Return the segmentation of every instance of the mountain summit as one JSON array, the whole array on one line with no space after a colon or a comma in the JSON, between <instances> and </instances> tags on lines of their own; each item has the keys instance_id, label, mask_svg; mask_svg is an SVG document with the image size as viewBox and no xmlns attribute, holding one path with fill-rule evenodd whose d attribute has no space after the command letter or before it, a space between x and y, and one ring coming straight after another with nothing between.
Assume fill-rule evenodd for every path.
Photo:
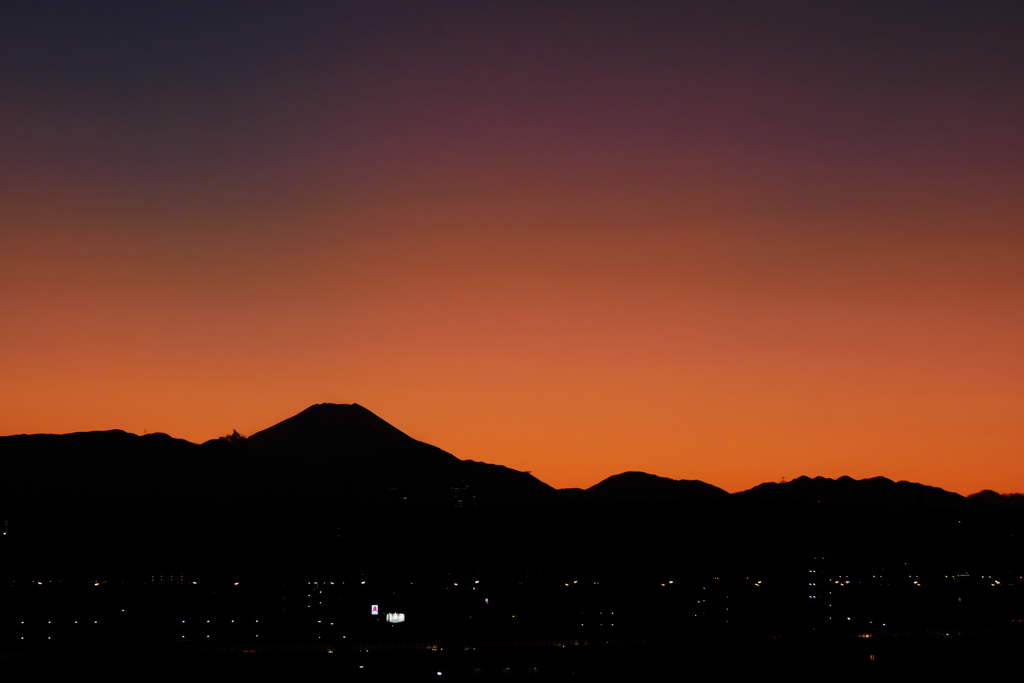
<instances>
[{"instance_id":1,"label":"mountain summit","mask_svg":"<svg viewBox=\"0 0 1024 683\"><path fill-rule=\"evenodd\" d=\"M249 439L251 443L269 444L277 442L315 439L322 442L332 442L365 443L375 441L387 441L398 442L412 438L359 404L341 404L323 403L313 405L294 416L252 435Z\"/></svg>"},{"instance_id":2,"label":"mountain summit","mask_svg":"<svg viewBox=\"0 0 1024 683\"><path fill-rule=\"evenodd\" d=\"M456 461L455 457L439 449L414 439L359 404L338 404L324 403L314 405L275 425L250 436L246 442L249 447L264 452L283 452L299 455L306 460L328 460L343 456L353 458L388 453L392 455L411 450L420 452L420 456L439 464L443 461Z\"/></svg>"},{"instance_id":3,"label":"mountain summit","mask_svg":"<svg viewBox=\"0 0 1024 683\"><path fill-rule=\"evenodd\" d=\"M336 518L352 510L395 506L439 508L531 504L551 497L555 490L530 475L497 465L462 460L443 450L412 438L362 406L324 403L313 406L247 438L215 439L199 445L161 435L136 436L119 430L61 435L25 435L0 437L0 460L6 476L0 479L0 507L14 524L52 527L89 525L134 526L201 524L230 525L240 518L325 520Z\"/></svg>"}]
</instances>

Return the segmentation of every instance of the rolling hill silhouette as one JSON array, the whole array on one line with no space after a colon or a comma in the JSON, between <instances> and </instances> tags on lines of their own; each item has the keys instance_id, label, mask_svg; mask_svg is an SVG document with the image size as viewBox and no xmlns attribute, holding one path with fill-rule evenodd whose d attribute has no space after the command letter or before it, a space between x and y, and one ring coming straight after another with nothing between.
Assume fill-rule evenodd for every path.
<instances>
[{"instance_id":1,"label":"rolling hill silhouette","mask_svg":"<svg viewBox=\"0 0 1024 683\"><path fill-rule=\"evenodd\" d=\"M693 480L675 480L642 472L631 471L609 477L586 490L587 498L595 502L642 503L651 503L656 504L719 500L727 498L729 494L724 490L701 481Z\"/></svg>"},{"instance_id":2,"label":"rolling hill silhouette","mask_svg":"<svg viewBox=\"0 0 1024 683\"><path fill-rule=\"evenodd\" d=\"M323 402L248 437L224 438L196 444L161 434L134 435L118 430L57 435L45 434L0 437L0 497L3 515L15 525L57 527L89 525L174 526L193 524L232 525L240 519L328 520L358 509L492 507L574 507L582 504L620 509L638 506L728 504L747 513L766 506L825 505L886 511L948 509L984 503L933 487L879 477L862 480L801 477L785 483L766 483L734 495L701 481L675 480L640 472L624 472L586 489L556 490L531 475L504 466L460 459L446 451L413 438L358 404L340 405Z\"/></svg>"},{"instance_id":3,"label":"rolling hill silhouette","mask_svg":"<svg viewBox=\"0 0 1024 683\"><path fill-rule=\"evenodd\" d=\"M735 496L746 501L762 503L825 504L836 506L861 506L869 504L873 508L896 510L901 509L959 509L967 503L966 497L939 488L906 481L895 482L885 477L876 477L859 480L846 476L836 479L802 476L784 483L765 482Z\"/></svg>"},{"instance_id":4,"label":"rolling hill silhouette","mask_svg":"<svg viewBox=\"0 0 1024 683\"><path fill-rule=\"evenodd\" d=\"M81 573L138 571L187 564L195 570L289 572L301 565L307 572L345 564L379 572L399 558L436 571L478 566L582 572L598 566L625 581L643 580L654 572L726 572L731 565L786 573L807 557L830 556L851 564L885 560L940 562L952 556L999 563L1021 529L1020 508L982 496L970 499L933 487L884 479L805 477L730 494L705 482L669 479L641 472L621 472L587 489L556 490L531 475L504 466L466 460L413 438L359 405L318 404L247 438L235 435L196 444L161 434L134 435L121 431L0 437L0 515L10 532L3 540L25 573L74 564Z\"/></svg>"}]
</instances>

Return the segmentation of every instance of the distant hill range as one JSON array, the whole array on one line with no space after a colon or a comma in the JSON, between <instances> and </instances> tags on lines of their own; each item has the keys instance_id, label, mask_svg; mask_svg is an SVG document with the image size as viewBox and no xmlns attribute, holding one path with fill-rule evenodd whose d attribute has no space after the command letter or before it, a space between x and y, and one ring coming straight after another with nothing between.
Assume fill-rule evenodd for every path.
<instances>
[{"instance_id":1,"label":"distant hill range","mask_svg":"<svg viewBox=\"0 0 1024 683\"><path fill-rule=\"evenodd\" d=\"M233 525L241 520L282 519L290 521L336 519L358 510L492 508L614 509L677 506L715 510L808 505L888 511L962 510L976 505L1014 502L1013 498L984 491L974 500L934 487L879 477L862 480L801 477L785 483L766 483L735 495L701 481L674 480L640 472L627 472L613 476L587 489L556 490L527 473L497 465L460 459L432 445L415 440L360 405L319 404L247 438L235 435L196 444L161 434L134 435L120 430L59 435L42 434L0 437L0 512L12 527L139 526Z\"/></svg>"}]
</instances>

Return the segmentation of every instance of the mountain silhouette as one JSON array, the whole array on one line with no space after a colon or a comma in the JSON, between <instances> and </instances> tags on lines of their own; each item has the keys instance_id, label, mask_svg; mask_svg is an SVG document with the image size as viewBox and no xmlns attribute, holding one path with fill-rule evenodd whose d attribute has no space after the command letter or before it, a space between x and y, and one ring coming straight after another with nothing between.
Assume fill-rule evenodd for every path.
<instances>
[{"instance_id":1,"label":"mountain silhouette","mask_svg":"<svg viewBox=\"0 0 1024 683\"><path fill-rule=\"evenodd\" d=\"M757 515L769 508L815 505L885 511L952 510L985 505L984 495L973 500L935 487L878 477L870 479L801 477L785 483L766 483L733 495L705 482L671 479L641 472L627 472L610 477L586 490L556 490L529 474L499 465L461 459L433 445L416 440L362 406L320 403L246 438L237 435L196 444L163 434L136 435L117 430L59 435L45 434L0 437L0 513L14 525L53 527L89 525L179 526L193 524L231 526L241 519L330 520L364 509L434 509L551 506L569 510L581 505L628 507L716 505L716 516L729 506L736 518Z\"/></svg>"},{"instance_id":2,"label":"mountain silhouette","mask_svg":"<svg viewBox=\"0 0 1024 683\"><path fill-rule=\"evenodd\" d=\"M292 450L299 453L305 458L333 457L338 455L380 450L386 448L407 448L415 440L362 406L355 404L334 404L324 403L311 406L296 415L248 437L247 443L263 450ZM437 448L439 454L454 458Z\"/></svg>"},{"instance_id":3,"label":"mountain silhouette","mask_svg":"<svg viewBox=\"0 0 1024 683\"><path fill-rule=\"evenodd\" d=\"M23 649L22 634L29 634L42 656L51 657L50 627L66 643L159 643L207 648L219 636L221 648L246 642L325 647L323 633L373 643L408 638L410 643L451 641L464 654L467 642L523 643L591 641L605 654L631 643L644 643L619 677L630 677L653 643L670 653L677 674L680 642L704 651L709 638L724 637L719 663L764 635L804 638L813 633L871 632L887 623L902 636L914 627L948 635L949 630L1018 624L1024 606L1015 585L1022 562L1023 508L992 492L969 499L934 487L877 477L869 479L805 477L730 494L708 483L632 471L611 476L587 489L555 490L526 472L461 458L410 436L360 405L316 404L247 438L237 434L196 444L163 434L134 435L120 430L0 437L0 558L10 617L0 625L0 640ZM368 621L371 603L409 611L410 621L398 629L381 620ZM94 641L83 641L77 619L92 605ZM248 615L246 636L234 624L239 611ZM808 640L814 652L826 641Z\"/></svg>"},{"instance_id":4,"label":"mountain silhouette","mask_svg":"<svg viewBox=\"0 0 1024 683\"><path fill-rule=\"evenodd\" d=\"M609 477L586 490L587 498L596 502L637 503L653 503L657 504L717 500L724 500L729 494L724 490L701 481L693 480L675 480L642 472L631 471Z\"/></svg>"},{"instance_id":5,"label":"mountain silhouette","mask_svg":"<svg viewBox=\"0 0 1024 683\"><path fill-rule=\"evenodd\" d=\"M139 436L118 430L57 435L24 435L0 437L4 475L0 482L0 505L6 520L37 526L119 525L158 526L197 524L230 525L240 518L328 519L354 508L400 506L422 507L485 506L536 503L554 495L554 489L530 475L501 466L462 460L434 446L415 440L360 405L318 404L247 438L214 439L199 445L162 434Z\"/></svg>"},{"instance_id":6,"label":"mountain silhouette","mask_svg":"<svg viewBox=\"0 0 1024 683\"><path fill-rule=\"evenodd\" d=\"M955 509L963 507L967 501L965 497L939 488L906 481L895 482L885 477L877 477L859 480L846 476L836 479L802 476L784 483L764 483L734 495L745 502L807 504L824 504L834 506L865 506L880 509Z\"/></svg>"}]
</instances>

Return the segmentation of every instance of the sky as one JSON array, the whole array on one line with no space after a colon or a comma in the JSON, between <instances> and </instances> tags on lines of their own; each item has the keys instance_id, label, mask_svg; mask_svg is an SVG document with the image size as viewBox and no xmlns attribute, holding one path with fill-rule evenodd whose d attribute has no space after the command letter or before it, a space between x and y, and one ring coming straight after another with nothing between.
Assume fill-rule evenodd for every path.
<instances>
[{"instance_id":1,"label":"sky","mask_svg":"<svg viewBox=\"0 0 1024 683\"><path fill-rule=\"evenodd\" d=\"M972 1L470 2L63 2L10 0L0 10L0 434L102 430L157 431L194 441L262 430L316 403L359 403L400 429L457 456L526 470L555 487L585 487L628 469L708 482L732 491L800 476L908 479L962 493L1024 489L1024 3Z\"/></svg>"}]
</instances>

